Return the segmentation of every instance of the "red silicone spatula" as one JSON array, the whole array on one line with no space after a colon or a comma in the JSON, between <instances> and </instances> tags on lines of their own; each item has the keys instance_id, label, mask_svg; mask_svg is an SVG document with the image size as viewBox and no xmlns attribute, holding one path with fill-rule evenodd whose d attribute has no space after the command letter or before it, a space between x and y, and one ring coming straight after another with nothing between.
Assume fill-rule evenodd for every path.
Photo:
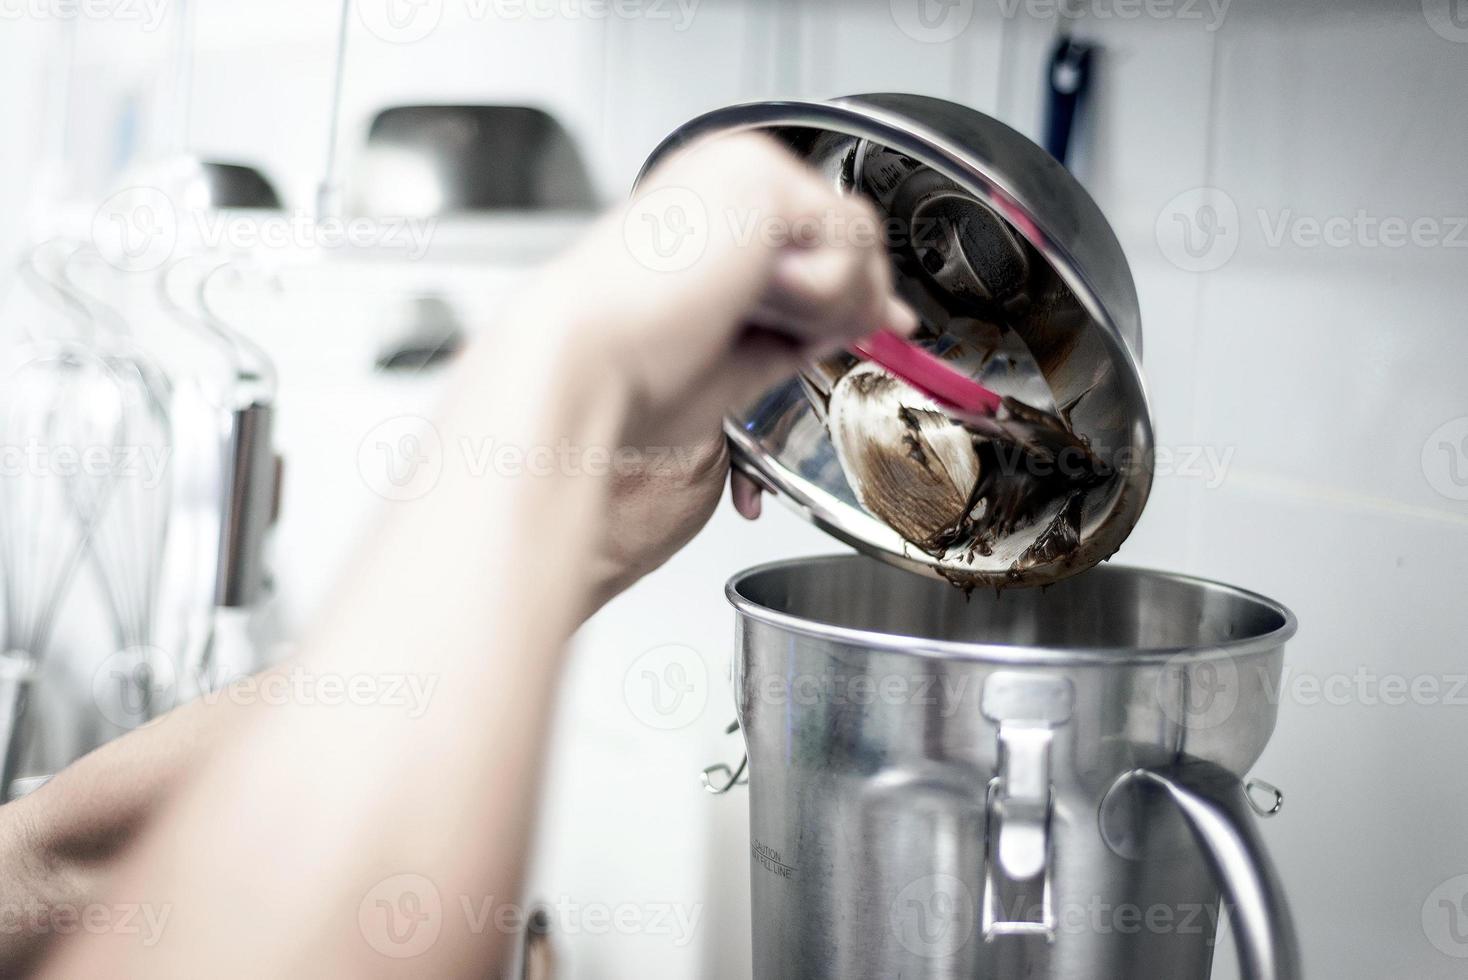
<instances>
[{"instance_id":1,"label":"red silicone spatula","mask_svg":"<svg viewBox=\"0 0 1468 980\"><path fill-rule=\"evenodd\" d=\"M919 346L890 331L882 330L853 345L854 353L877 364L934 400L942 407L969 416L992 417L996 415L1003 401L999 395L955 370L951 365Z\"/></svg>"}]
</instances>

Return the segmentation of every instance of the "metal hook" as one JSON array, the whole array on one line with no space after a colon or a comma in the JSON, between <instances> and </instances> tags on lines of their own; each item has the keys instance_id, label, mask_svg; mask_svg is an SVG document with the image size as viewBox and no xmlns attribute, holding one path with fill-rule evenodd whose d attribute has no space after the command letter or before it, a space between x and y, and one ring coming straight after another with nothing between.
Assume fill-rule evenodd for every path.
<instances>
[{"instance_id":1,"label":"metal hook","mask_svg":"<svg viewBox=\"0 0 1468 980\"><path fill-rule=\"evenodd\" d=\"M1277 815L1283 807L1284 799L1283 792L1273 785L1261 779L1251 778L1244 783L1246 798L1251 808L1259 816L1266 819ZM1258 801L1256 797L1256 792L1272 797L1272 805L1266 806Z\"/></svg>"},{"instance_id":2,"label":"metal hook","mask_svg":"<svg viewBox=\"0 0 1468 980\"><path fill-rule=\"evenodd\" d=\"M707 767L701 773L702 785L706 791L713 795L724 795L738 785L746 784L748 780L746 774L748 759L747 752L735 768L721 762ZM725 734L733 734L741 728L737 719L725 729Z\"/></svg>"}]
</instances>

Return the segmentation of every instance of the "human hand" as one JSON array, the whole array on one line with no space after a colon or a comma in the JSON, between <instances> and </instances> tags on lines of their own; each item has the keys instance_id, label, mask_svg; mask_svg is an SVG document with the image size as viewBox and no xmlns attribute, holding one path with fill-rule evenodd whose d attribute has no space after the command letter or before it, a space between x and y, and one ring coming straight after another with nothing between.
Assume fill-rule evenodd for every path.
<instances>
[{"instance_id":1,"label":"human hand","mask_svg":"<svg viewBox=\"0 0 1468 980\"><path fill-rule=\"evenodd\" d=\"M598 605L665 561L701 529L717 505L730 465L720 425L724 415L796 371L803 363L883 328L907 334L917 327L916 316L893 294L890 267L877 214L866 200L843 195L769 138L745 135L701 142L676 155L650 174L631 203L599 224L589 238L545 273L542 293L556 296L576 334L575 346L599 364L602 384L613 371L627 387L628 409L624 441L644 452L644 467L612 474L607 532L600 551ZM751 520L760 514L760 489L736 470L731 481L736 510ZM664 236L675 231L696 237L687 255L668 255Z\"/></svg>"}]
</instances>

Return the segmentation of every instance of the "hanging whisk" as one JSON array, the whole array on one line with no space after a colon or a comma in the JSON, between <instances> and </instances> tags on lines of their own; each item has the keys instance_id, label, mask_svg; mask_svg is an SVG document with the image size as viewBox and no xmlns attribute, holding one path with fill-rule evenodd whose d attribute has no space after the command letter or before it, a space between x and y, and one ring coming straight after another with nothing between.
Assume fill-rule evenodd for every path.
<instances>
[{"instance_id":1,"label":"hanging whisk","mask_svg":"<svg viewBox=\"0 0 1468 980\"><path fill-rule=\"evenodd\" d=\"M67 288L91 309L100 311L94 343L96 354L108 368L119 412L110 449L110 479L102 501L76 500L79 514L96 508L89 555L113 618L116 669L101 681L120 680L116 703L101 704L105 714L125 727L135 727L171 707L175 671L173 659L155 646L158 599L171 510L171 471L172 436L168 406L172 394L168 378L132 336L126 321L106 304L82 290L71 273L77 258L96 254L90 247L78 250L63 267ZM108 691L94 687L94 692L106 699Z\"/></svg>"},{"instance_id":2,"label":"hanging whisk","mask_svg":"<svg viewBox=\"0 0 1468 980\"><path fill-rule=\"evenodd\" d=\"M81 345L61 340L18 345L7 352L9 364L0 391L0 444L5 452L0 503L0 567L3 571L5 621L3 658L0 662L0 738L4 738L4 761L0 771L0 792L7 793L23 761L31 725L28 711L33 680L50 647L59 609L75 577L108 492L112 472L98 454L114 445L122 408L107 366Z\"/></svg>"}]
</instances>

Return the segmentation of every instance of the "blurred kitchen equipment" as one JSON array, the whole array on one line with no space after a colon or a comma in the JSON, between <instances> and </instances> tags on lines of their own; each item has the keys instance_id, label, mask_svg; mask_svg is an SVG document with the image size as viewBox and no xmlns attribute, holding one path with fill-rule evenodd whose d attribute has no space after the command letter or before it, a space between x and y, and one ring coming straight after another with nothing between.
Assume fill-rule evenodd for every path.
<instances>
[{"instance_id":1,"label":"blurred kitchen equipment","mask_svg":"<svg viewBox=\"0 0 1468 980\"><path fill-rule=\"evenodd\" d=\"M1201 980L1210 974L1216 909L1222 892L1247 980L1299 977L1297 942L1284 894L1255 830L1242 777L1259 756L1273 729L1284 645L1297 626L1289 610L1263 597L1213 582L1123 567L1106 566L1049 587L971 595L858 555L785 561L744 572L727 586L737 612L736 703L748 750L755 980L873 977L1160 977ZM1145 929L1113 919L1124 908L1146 916Z\"/></svg>"},{"instance_id":2,"label":"blurred kitchen equipment","mask_svg":"<svg viewBox=\"0 0 1468 980\"><path fill-rule=\"evenodd\" d=\"M213 567L198 572L210 585L201 640L184 660L190 678L206 691L218 682L261 665L257 656L248 650L248 614L235 615L258 606L269 593L265 551L268 533L278 516L281 466L272 438L277 386L276 370L269 354L216 310L211 289L226 281L239 285L247 280L241 261L208 254L181 259L159 277L158 288L162 305L221 356L225 365L222 402L197 405L197 410L213 416L192 437L206 455L205 466L222 474L216 485L219 498L195 507L197 533L214 535L209 552ZM252 283L259 291L268 292L279 283L272 276L265 284ZM218 657L220 644L234 648L234 654Z\"/></svg>"},{"instance_id":3,"label":"blurred kitchen equipment","mask_svg":"<svg viewBox=\"0 0 1468 980\"><path fill-rule=\"evenodd\" d=\"M178 214L221 209L281 209L281 200L272 182L258 169L246 163L204 160L192 147L192 99L195 86L196 8L195 0L172 0L170 14L174 28L172 60L172 85L165 90L166 110L158 113L158 129L143 161L126 175L121 186L156 188L168 198ZM188 230L188 223L179 222L179 231Z\"/></svg>"},{"instance_id":4,"label":"blurred kitchen equipment","mask_svg":"<svg viewBox=\"0 0 1468 980\"><path fill-rule=\"evenodd\" d=\"M282 208L282 202L274 186L258 169L246 164L206 161L200 161L200 183L205 192L207 207L217 209L249 209L278 210Z\"/></svg>"},{"instance_id":5,"label":"blurred kitchen equipment","mask_svg":"<svg viewBox=\"0 0 1468 980\"><path fill-rule=\"evenodd\" d=\"M1047 81L1047 101L1044 145L1053 157L1062 164L1069 166L1070 149L1076 122L1085 104L1091 83L1094 63L1098 58L1096 45L1076 41L1068 36L1063 36L1057 40L1048 64Z\"/></svg>"},{"instance_id":6,"label":"blurred kitchen equipment","mask_svg":"<svg viewBox=\"0 0 1468 980\"><path fill-rule=\"evenodd\" d=\"M107 368L86 351L65 341L18 348L8 352L11 364L0 390L0 428L6 446L23 447L30 454L22 464L7 466L0 515L0 562L5 594L5 642L0 667L0 736L6 740L3 770L0 774L0 797L4 796L23 763L32 721L29 714L32 681L50 648L58 611L73 582L96 521L96 513L77 506L81 500L98 504L106 496L105 477L90 475L77 464L62 465L54 453L63 446L78 452L100 444L89 424L115 422L117 406L97 400L97 393L108 388ZM84 399L89 403L86 416L74 410ZM101 432L109 447L111 432Z\"/></svg>"},{"instance_id":7,"label":"blurred kitchen equipment","mask_svg":"<svg viewBox=\"0 0 1468 980\"><path fill-rule=\"evenodd\" d=\"M66 285L61 266L75 246L50 241L29 252L22 264L22 283L42 304L22 313L21 333L28 338L0 349L4 380L0 385L0 443L11 448L0 482L0 579L3 583L5 627L3 655L0 659L0 738L4 738L4 761L0 771L0 800L7 798L25 756L34 724L31 687L50 649L59 610L72 585L108 497L115 471L112 461L124 407L120 389L109 365L75 335L85 337L95 326L85 302ZM99 467L97 453L107 454Z\"/></svg>"},{"instance_id":8,"label":"blurred kitchen equipment","mask_svg":"<svg viewBox=\"0 0 1468 980\"><path fill-rule=\"evenodd\" d=\"M173 704L154 705L154 689L160 674L166 684L173 676L174 664L154 647L158 599L172 503L172 433L169 407L172 397L170 380L136 339L123 316L102 299L87 292L75 276L75 263L98 252L89 246L74 249L61 266L63 288L94 312L96 327L90 338L90 348L105 364L115 392L88 392L67 412L92 412L91 397L118 405L112 441L98 447L107 450L110 472L105 495L96 498L85 483L70 483L79 520L95 518L89 553L111 613L122 684L119 708L140 725Z\"/></svg>"},{"instance_id":9,"label":"blurred kitchen equipment","mask_svg":"<svg viewBox=\"0 0 1468 980\"><path fill-rule=\"evenodd\" d=\"M389 343L375 362L377 371L416 373L450 360L461 351L467 340L458 316L452 305L443 297L429 294L409 297L392 310L396 322L405 322L413 326L407 336Z\"/></svg>"},{"instance_id":10,"label":"blurred kitchen equipment","mask_svg":"<svg viewBox=\"0 0 1468 980\"><path fill-rule=\"evenodd\" d=\"M1042 149L1000 122L959 105L920 96L876 94L816 103L771 101L716 110L683 126L654 152L643 173L679 146L713 133L756 130L773 134L838 184L865 194L905 232L891 247L900 293L919 311L923 344L995 393L1035 404L1039 379L1065 421L1109 468L1110 478L1079 501L1059 498L1033 520L979 549L962 541L937 554L915 548L898 530L863 507L844 470L826 424L827 400L850 363L825 363L769 392L725 423L738 465L819 527L861 550L902 567L972 586L1048 583L1092 566L1114 554L1138 520L1151 486L1152 423L1140 371L1141 332L1136 294L1125 258L1104 216L1076 180ZM1047 546L1058 535L1074 539L1061 549Z\"/></svg>"},{"instance_id":11,"label":"blurred kitchen equipment","mask_svg":"<svg viewBox=\"0 0 1468 980\"><path fill-rule=\"evenodd\" d=\"M557 974L555 948L551 938L551 916L544 907L535 907L527 919L521 951L521 964L519 973L521 980L554 980Z\"/></svg>"},{"instance_id":12,"label":"blurred kitchen equipment","mask_svg":"<svg viewBox=\"0 0 1468 980\"><path fill-rule=\"evenodd\" d=\"M410 105L385 108L372 120L364 152L354 166L349 186L349 210L356 216L392 218L521 212L591 212L597 200L576 142L557 119L537 107L506 105ZM441 296L428 294L410 299L406 310L397 305L390 314L407 319L401 338L391 341L377 361L381 370L421 370L441 363L462 348L466 338L453 307Z\"/></svg>"},{"instance_id":13,"label":"blurred kitchen equipment","mask_svg":"<svg viewBox=\"0 0 1468 980\"><path fill-rule=\"evenodd\" d=\"M569 133L555 118L539 108L510 105L405 105L383 109L371 123L365 150L353 170L349 190L350 212L362 216L424 217L463 212L490 211L593 210L597 202L581 155Z\"/></svg>"}]
</instances>

